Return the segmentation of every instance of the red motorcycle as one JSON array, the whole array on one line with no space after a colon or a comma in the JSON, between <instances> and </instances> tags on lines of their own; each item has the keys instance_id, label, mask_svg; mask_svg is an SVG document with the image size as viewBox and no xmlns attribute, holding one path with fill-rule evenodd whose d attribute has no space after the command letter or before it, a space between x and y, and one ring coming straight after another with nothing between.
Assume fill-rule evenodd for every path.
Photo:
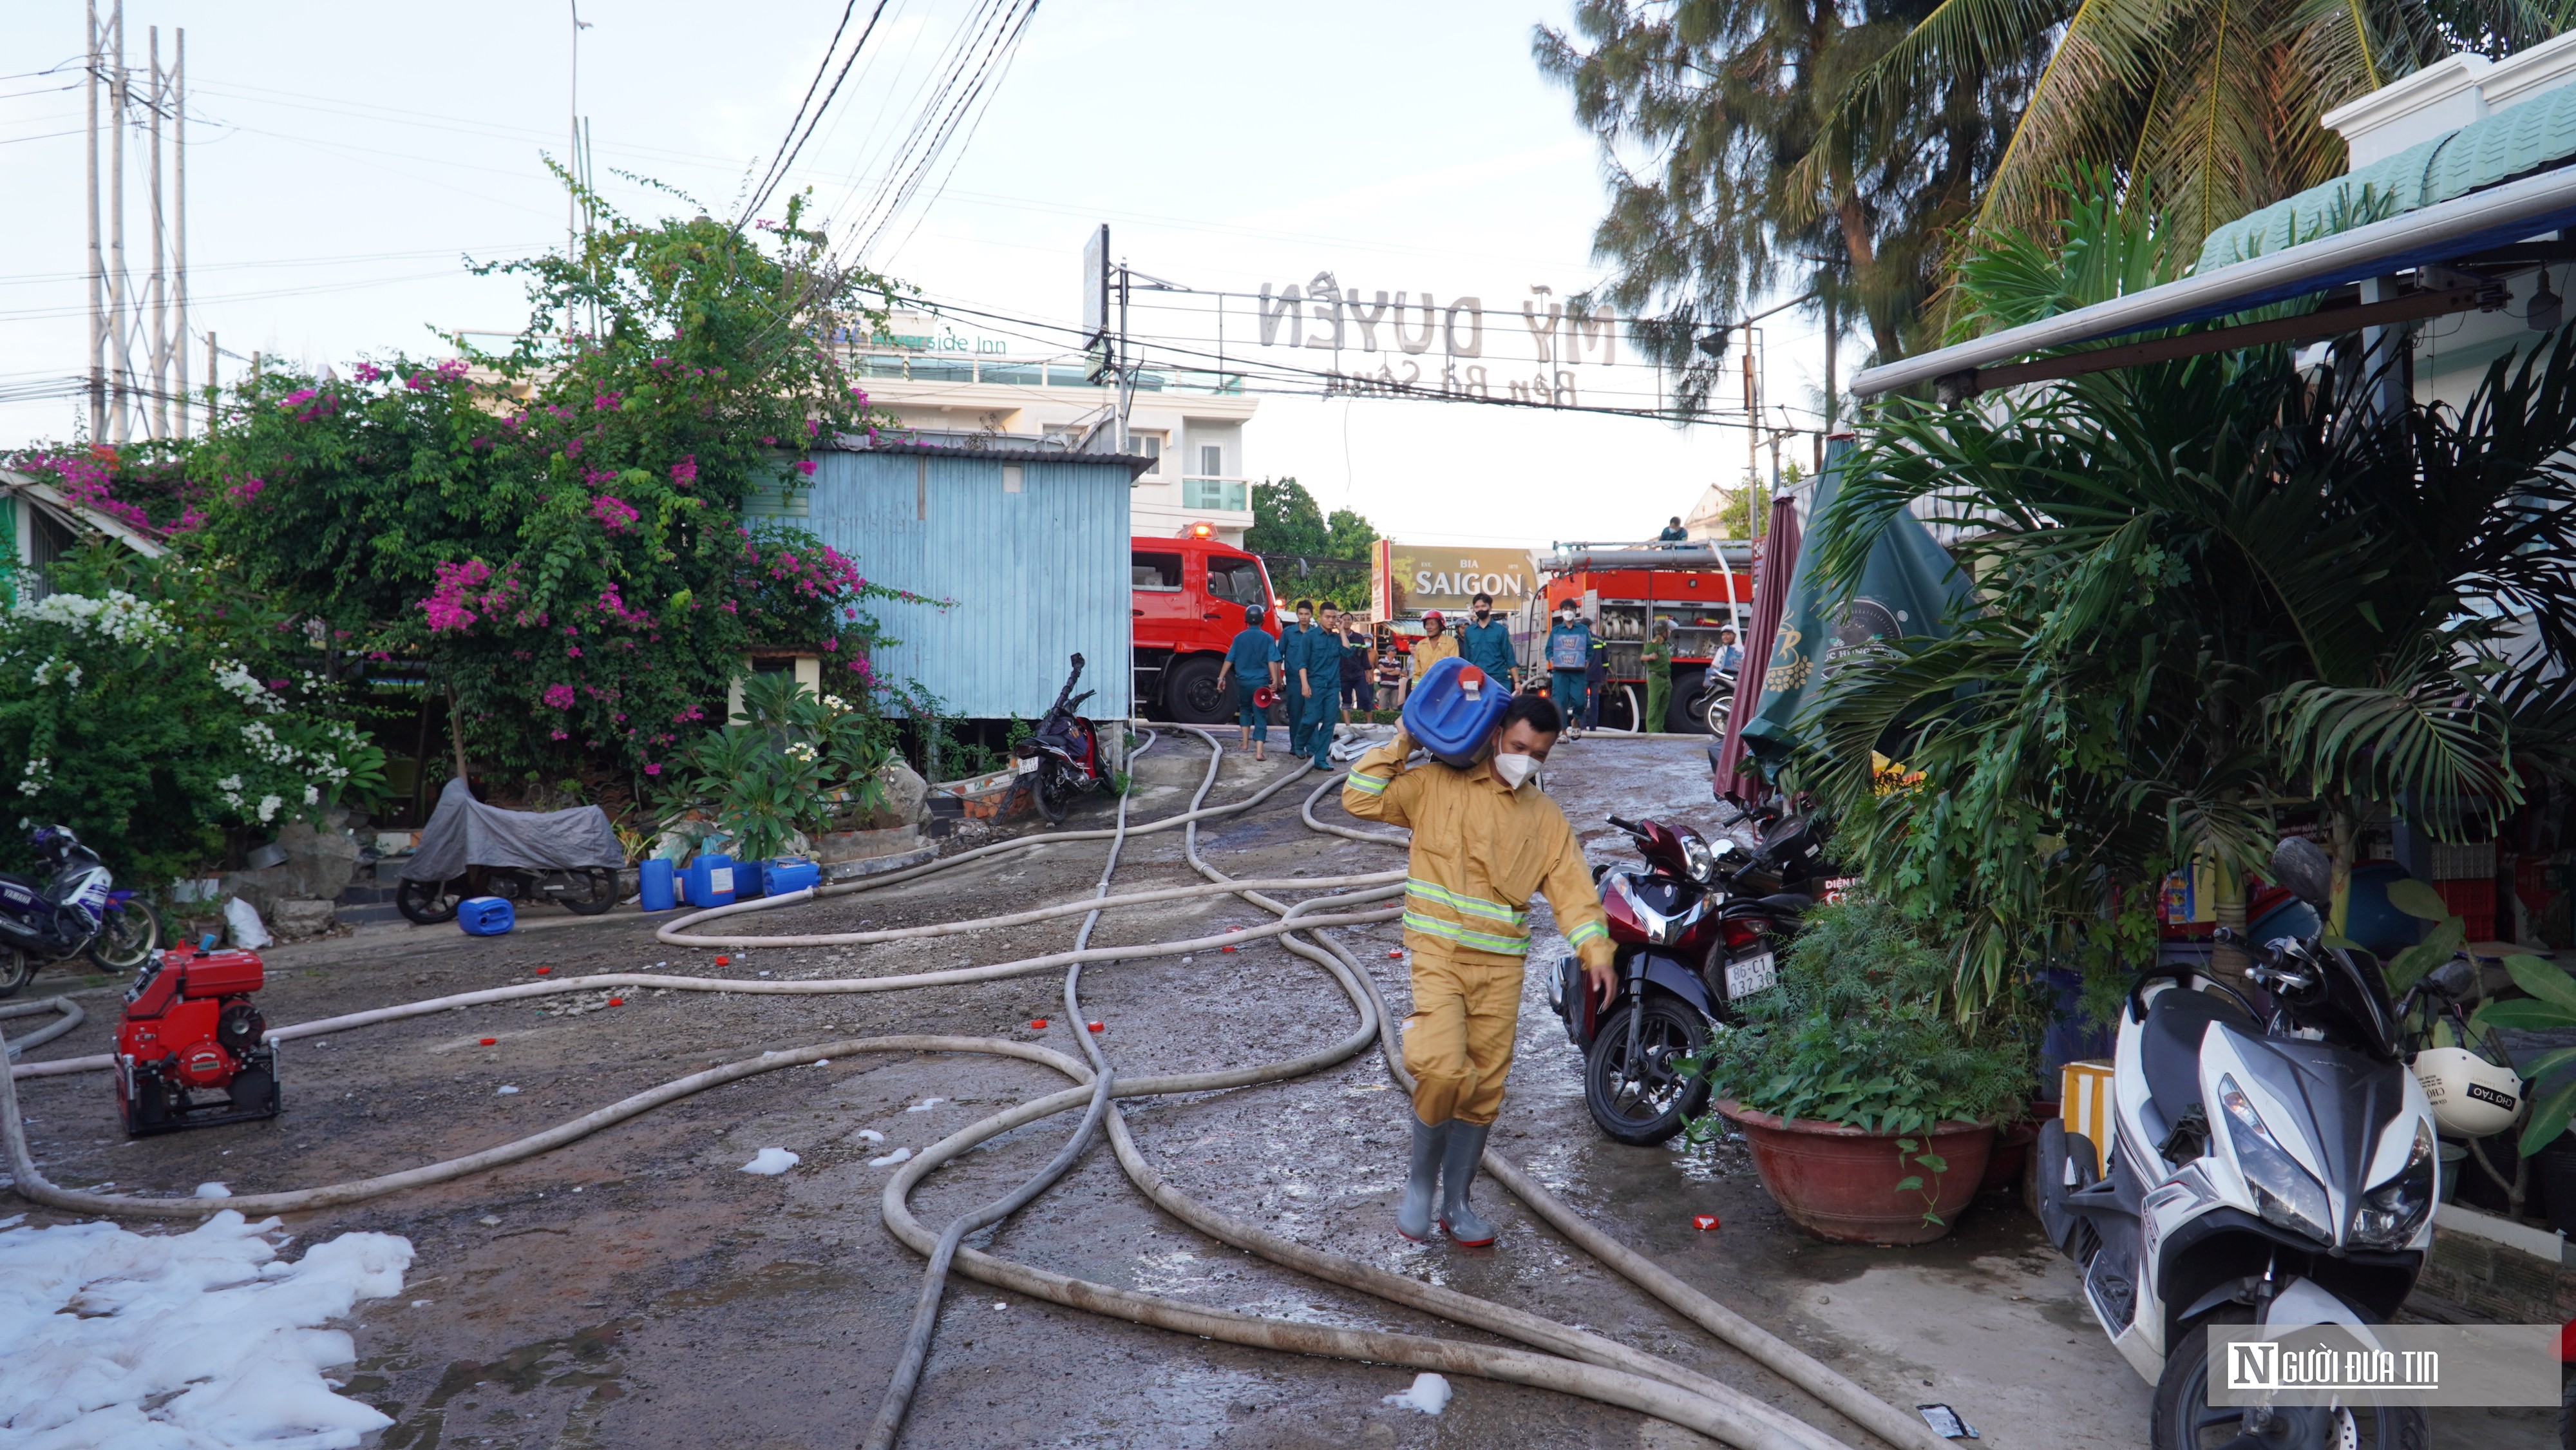
<instances>
[{"instance_id":1,"label":"red motorcycle","mask_svg":"<svg viewBox=\"0 0 2576 1450\"><path fill-rule=\"evenodd\" d=\"M1014 746L1017 772L1028 779L1034 802L1050 822L1064 821L1076 796L1092 790L1110 790L1115 785L1101 757L1096 727L1076 710L1094 692L1071 693L1086 665L1082 654L1071 655L1071 672L1055 703L1027 737Z\"/></svg>"},{"instance_id":2,"label":"red motorcycle","mask_svg":"<svg viewBox=\"0 0 2576 1450\"><path fill-rule=\"evenodd\" d=\"M1583 1057L1586 1106L1603 1133L1624 1144L1649 1145L1666 1141L1706 1108L1708 1084L1681 1064L1707 1047L1714 1029L1738 1020L1733 1004L1777 984L1776 952L1815 898L1791 886L1811 884L1825 875L1819 835L1806 818L1790 816L1771 823L1755 849L1724 838L1713 845L1688 828L1609 818L1638 844L1644 869L1596 868L1595 877L1610 924L1616 983L1607 999L1592 990L1577 958L1564 958L1549 981L1550 999Z\"/></svg>"}]
</instances>

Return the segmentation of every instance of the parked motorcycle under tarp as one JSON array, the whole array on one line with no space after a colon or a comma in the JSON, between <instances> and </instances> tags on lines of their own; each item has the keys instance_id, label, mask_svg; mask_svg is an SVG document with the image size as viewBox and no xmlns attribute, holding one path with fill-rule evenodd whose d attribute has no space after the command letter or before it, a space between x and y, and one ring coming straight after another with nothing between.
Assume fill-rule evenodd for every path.
<instances>
[{"instance_id":1,"label":"parked motorcycle under tarp","mask_svg":"<svg viewBox=\"0 0 2576 1450\"><path fill-rule=\"evenodd\" d=\"M449 780L411 858L399 869L397 904L407 918L424 925L453 919L458 901L468 894L494 894L510 899L551 899L583 915L604 912L616 901L617 872L626 864L622 849L606 814L594 805L549 812L516 812L475 801L462 778Z\"/></svg>"},{"instance_id":2,"label":"parked motorcycle under tarp","mask_svg":"<svg viewBox=\"0 0 2576 1450\"><path fill-rule=\"evenodd\" d=\"M595 805L550 812L514 812L474 800L462 778L449 780L411 858L396 875L402 880L443 880L463 874L469 865L532 871L590 868L620 869L626 864L622 850L606 814Z\"/></svg>"}]
</instances>

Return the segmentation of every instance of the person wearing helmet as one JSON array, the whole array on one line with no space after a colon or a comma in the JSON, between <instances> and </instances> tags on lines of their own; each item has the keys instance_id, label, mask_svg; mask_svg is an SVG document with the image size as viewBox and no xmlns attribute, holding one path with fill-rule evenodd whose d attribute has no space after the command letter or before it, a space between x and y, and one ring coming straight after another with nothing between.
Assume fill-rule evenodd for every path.
<instances>
[{"instance_id":1,"label":"person wearing helmet","mask_svg":"<svg viewBox=\"0 0 2576 1450\"><path fill-rule=\"evenodd\" d=\"M1418 685L1426 671L1439 660L1457 655L1459 651L1457 639L1448 632L1443 614L1437 610L1429 610L1423 615L1424 637L1414 643L1411 653L1410 673L1413 684Z\"/></svg>"},{"instance_id":2,"label":"person wearing helmet","mask_svg":"<svg viewBox=\"0 0 2576 1450\"><path fill-rule=\"evenodd\" d=\"M1570 600L1559 602L1544 648L1549 669L1550 694L1569 726L1580 720L1588 702L1588 669L1591 658L1592 637L1589 628L1583 623L1575 604ZM1568 738L1579 738L1579 733L1569 729Z\"/></svg>"},{"instance_id":3,"label":"person wearing helmet","mask_svg":"<svg viewBox=\"0 0 2576 1450\"><path fill-rule=\"evenodd\" d=\"M1667 727L1671 693L1671 675L1673 622L1668 618L1659 618L1654 621L1647 643L1640 650L1640 660L1646 679L1646 696L1642 719L1635 724L1639 731L1664 731Z\"/></svg>"},{"instance_id":4,"label":"person wearing helmet","mask_svg":"<svg viewBox=\"0 0 2576 1450\"><path fill-rule=\"evenodd\" d=\"M1253 750L1257 761L1266 759L1267 711L1254 700L1257 692L1265 686L1276 692L1280 681L1278 644L1260 625L1265 616L1265 607L1256 604L1245 606L1245 628L1232 640L1219 673L1220 688L1231 681L1236 695L1241 746Z\"/></svg>"}]
</instances>

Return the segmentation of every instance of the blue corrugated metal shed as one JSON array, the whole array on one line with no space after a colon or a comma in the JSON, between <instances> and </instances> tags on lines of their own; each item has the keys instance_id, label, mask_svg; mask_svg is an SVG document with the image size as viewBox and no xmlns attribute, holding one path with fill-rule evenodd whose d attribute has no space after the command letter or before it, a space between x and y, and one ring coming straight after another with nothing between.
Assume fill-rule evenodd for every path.
<instances>
[{"instance_id":1,"label":"blue corrugated metal shed","mask_svg":"<svg viewBox=\"0 0 2576 1450\"><path fill-rule=\"evenodd\" d=\"M1050 706L1077 651L1088 661L1081 687L1097 691L1082 712L1095 718L1124 718L1131 713L1132 660L1129 494L1140 459L1124 455L881 444L872 448L819 453L803 526L852 559L869 580L955 603L949 608L902 604L874 606L885 633L898 641L876 657L880 678L915 681L938 697L946 713L963 718L1037 717Z\"/></svg>"}]
</instances>

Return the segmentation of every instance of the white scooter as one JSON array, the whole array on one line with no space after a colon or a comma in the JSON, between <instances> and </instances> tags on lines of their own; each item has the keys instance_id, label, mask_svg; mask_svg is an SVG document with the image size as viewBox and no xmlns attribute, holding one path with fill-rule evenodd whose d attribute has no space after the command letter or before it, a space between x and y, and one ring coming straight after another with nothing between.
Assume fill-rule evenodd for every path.
<instances>
[{"instance_id":1,"label":"white scooter","mask_svg":"<svg viewBox=\"0 0 2576 1450\"><path fill-rule=\"evenodd\" d=\"M2258 949L2227 935L2253 957L2250 996L2179 967L2151 971L2132 988L2118 1024L2107 1167L2089 1139L2052 1120L2039 1136L2040 1218L2051 1239L2082 1268L2085 1299L2115 1348L2155 1389L2151 1441L2156 1450L2214 1450L2220 1446L2294 1450L2421 1450L2430 1434L2422 1409L2367 1404L2327 1407L2212 1407L2204 1332L2212 1324L2383 1326L2393 1320L2429 1255L2436 1190L2436 1116L2406 1059L2401 1020L2418 993L2455 998L2471 988L2474 969L2458 959L2430 974L2397 1005L2370 954L2285 937ZM2274 878L2325 914L2331 864L2310 841L2282 841L2272 860Z\"/></svg>"}]
</instances>

